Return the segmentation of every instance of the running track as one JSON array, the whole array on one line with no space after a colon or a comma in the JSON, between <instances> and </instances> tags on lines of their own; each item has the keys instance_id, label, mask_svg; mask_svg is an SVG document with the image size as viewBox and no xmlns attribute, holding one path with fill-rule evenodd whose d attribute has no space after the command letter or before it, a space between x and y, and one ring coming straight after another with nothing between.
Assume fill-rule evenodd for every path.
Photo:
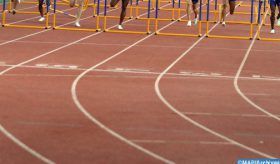
<instances>
[{"instance_id":1,"label":"running track","mask_svg":"<svg viewBox=\"0 0 280 164\"><path fill-rule=\"evenodd\" d=\"M5 28L1 28L0 85L1 90L0 105L0 122L3 128L1 135L0 163L53 163L173 163L233 163L240 158L252 158L279 157L280 138L279 117L280 79L279 68L279 43L243 40L231 40L158 36L130 35L106 33L95 33L64 31L47 31ZM6 132L28 147L24 149L14 142ZM213 30L221 28L218 26L213 26Z\"/></svg>"}]
</instances>

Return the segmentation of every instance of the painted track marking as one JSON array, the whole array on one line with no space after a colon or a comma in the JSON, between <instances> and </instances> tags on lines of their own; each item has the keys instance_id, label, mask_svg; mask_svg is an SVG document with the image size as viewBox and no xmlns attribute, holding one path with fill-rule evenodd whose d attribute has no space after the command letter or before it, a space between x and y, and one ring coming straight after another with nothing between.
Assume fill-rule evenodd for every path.
<instances>
[{"instance_id":1,"label":"painted track marking","mask_svg":"<svg viewBox=\"0 0 280 164\"><path fill-rule=\"evenodd\" d=\"M235 78L235 76L229 76L223 75L219 73L212 73L205 75L204 75L200 73L192 72L188 72L182 71L184 72L176 73L168 73L164 74L169 76L165 77L166 78L187 78L214 79L226 79L230 80ZM138 74L151 75L158 75L162 72L153 72L145 69L125 68L118 68L114 69L92 69L93 72L100 72L121 73ZM36 64L35 66L25 65L18 66L17 68L28 68L41 69L58 70L79 71L84 71L88 69L86 68L79 68L79 66L73 65L62 65L62 67L55 67L52 65L41 63L43 64ZM280 77L269 76L255 75L250 76L242 76L238 78L240 79L249 80L270 81L276 81L276 82L280 81ZM60 77L67 76L77 76L75 75L68 75L60 74L56 75L48 74L17 74L14 73L10 74L5 74L1 76L62 76ZM145 78L154 78L154 76L144 76L128 75L126 76L121 76L124 77ZM0 62L0 66L7 67L12 67L16 65L13 65L5 64L5 62ZM248 93L254 95L267 96L270 94L260 93ZM110 75L106 76L105 74L103 77L110 77ZM95 76L96 77L99 75ZM91 76L86 76L89 77Z\"/></svg>"},{"instance_id":2,"label":"painted track marking","mask_svg":"<svg viewBox=\"0 0 280 164\"><path fill-rule=\"evenodd\" d=\"M159 86L160 81L165 74L179 61L184 57L201 41L206 37L205 33L201 38L196 41L191 47L181 55L164 70L157 78L154 85L155 89L155 91L160 100L172 111L185 120L191 123L197 127L198 127L211 134L236 145L237 146L243 149L247 150L251 152L267 158L276 158L274 157L247 146L238 142L234 140L215 131L214 131L207 127L195 121L178 110L167 101L161 93ZM218 23L214 25L210 30L211 32L218 24Z\"/></svg>"},{"instance_id":3,"label":"painted track marking","mask_svg":"<svg viewBox=\"0 0 280 164\"><path fill-rule=\"evenodd\" d=\"M80 102L78 98L76 90L78 82L88 73L95 69L101 65L102 65L113 59L136 45L153 36L154 33L151 34L139 40L122 50L95 65L81 73L73 82L71 88L71 92L73 100L76 105L81 112L90 120L104 130L108 132L108 133L122 141L135 148L165 163L174 163L174 162L164 158L154 153L149 150L142 147L127 139L121 135L112 130L105 125L103 124L89 113L83 106ZM158 30L160 31L168 27L176 22L177 21L173 21L173 22L166 25L160 29ZM180 18L187 16L185 15Z\"/></svg>"},{"instance_id":4,"label":"painted track marking","mask_svg":"<svg viewBox=\"0 0 280 164\"><path fill-rule=\"evenodd\" d=\"M1 132L7 136L9 138L15 143L26 151L28 152L35 157L46 163L50 164L54 163L54 162L41 155L41 154L29 147L14 136L0 124L0 128ZM93 36L100 34L104 32L99 32L92 34L82 38L78 40L67 44L52 50L42 54L38 56L25 61L13 66L6 69L0 72L0 76L11 70L16 68L20 66L25 64L43 57L47 55L65 48L87 39ZM44 30L46 31L39 32L32 34L19 38L6 42L4 43L6 44L31 36L32 36L49 30ZM116 27L118 25L113 25L115 26L111 26L109 29ZM129 21L125 21L124 23L132 21L133 20L127 20ZM172 162L167 160L165 161L169 161L166 163L174 163ZM143 14L142 14L139 16L146 15L146 13L145 13ZM118 9L114 9L110 11L113 11ZM1 43L0 46L5 44ZM137 144L132 143L135 145ZM140 145L139 147L141 148ZM169 5L168 3L167 5ZM150 36L152 36L151 34Z\"/></svg>"},{"instance_id":5,"label":"painted track marking","mask_svg":"<svg viewBox=\"0 0 280 164\"><path fill-rule=\"evenodd\" d=\"M247 50L245 55L242 61L234 79L234 87L237 92L242 98L256 109L263 113L264 113L278 121L280 121L280 117L272 113L271 113L265 109L258 105L246 96L240 89L238 85L238 80L242 70L243 69L246 62L250 54L251 49L252 49L257 37L257 33L256 33L248 49ZM263 24L264 20L262 20L261 25ZM267 10L265 14L269 13L268 12L268 10Z\"/></svg>"}]
</instances>

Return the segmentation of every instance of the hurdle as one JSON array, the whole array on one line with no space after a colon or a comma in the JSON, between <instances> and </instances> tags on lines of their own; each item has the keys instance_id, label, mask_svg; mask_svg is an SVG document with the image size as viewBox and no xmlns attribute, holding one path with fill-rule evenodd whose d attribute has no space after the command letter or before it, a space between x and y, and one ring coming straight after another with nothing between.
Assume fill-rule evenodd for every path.
<instances>
[{"instance_id":1,"label":"hurdle","mask_svg":"<svg viewBox=\"0 0 280 164\"><path fill-rule=\"evenodd\" d=\"M261 4L258 12L259 12L258 18L259 16L258 20L259 24L257 32L257 38L258 40L267 41L280 41L280 38L263 37L261 35L261 28L262 30L263 26L265 26L269 25L270 27L270 24L266 24L264 23L266 20L268 14L269 16L268 11L270 10L267 10L265 14L263 16L262 22L261 20L260 22L261 18L261 11L260 13L261 7L262 6ZM264 2L264 8L266 7Z\"/></svg>"},{"instance_id":2,"label":"hurdle","mask_svg":"<svg viewBox=\"0 0 280 164\"><path fill-rule=\"evenodd\" d=\"M40 29L47 29L51 27L50 25L49 27L49 5L46 5L46 12L45 17L46 17L44 25L34 25L20 24L16 24L8 23L7 20L7 14L10 13L11 13L12 6L10 5L12 4L11 0L9 2L9 7L10 8L6 9L6 2L5 0L3 1L2 12L2 27L6 27L23 28ZM27 11L18 11L15 13L19 14L23 14L30 15L38 14L38 18L39 16L39 12Z\"/></svg>"},{"instance_id":3,"label":"hurdle","mask_svg":"<svg viewBox=\"0 0 280 164\"><path fill-rule=\"evenodd\" d=\"M93 10L95 11L96 9L96 13L93 12L93 18L97 19L96 20L95 24L95 28L90 28L72 27L65 27L57 26L57 14L62 14L72 18L76 19L76 16L65 12L63 12L57 9L57 0L54 0L53 17L53 29L56 30L64 30L77 31L81 31L96 32L101 31L100 24L100 15L99 17L100 11L100 0L97 0L97 4L92 6L94 9L95 7L97 8ZM82 9L84 12L87 8L88 10L88 0L87 1L83 7Z\"/></svg>"},{"instance_id":4,"label":"hurdle","mask_svg":"<svg viewBox=\"0 0 280 164\"><path fill-rule=\"evenodd\" d=\"M107 13L107 7L106 9L107 4L107 0L105 0L104 3L104 15L100 17L103 17L103 31L105 32L116 33L133 34L149 34L151 33L150 29L151 23L150 13L151 15L151 0L148 1L147 13L147 17L145 18L140 18L139 15L135 17L134 17L130 14L130 17L126 17L125 19L130 19L136 21L145 21L146 26L145 30L141 31L142 30L122 30L112 29L107 28L108 20L109 19L118 19L121 17L117 16L108 16ZM132 13L133 9L132 7L129 10L131 11L129 12ZM132 0L131 2L131 7L132 5Z\"/></svg>"},{"instance_id":5,"label":"hurdle","mask_svg":"<svg viewBox=\"0 0 280 164\"><path fill-rule=\"evenodd\" d=\"M250 21L249 23L242 21L227 21L225 22L232 25L236 24L249 25L249 32L248 36L244 36L226 35L214 35L210 34L209 27L209 21L208 23L209 17L209 12L207 12L207 16L206 31L206 37L211 38L215 38L232 39L237 39L248 40L253 38L254 25L257 25L257 19L255 23L254 20L254 15L255 9L254 4L254 0L251 0L251 9ZM241 5L242 2L240 2L234 7L236 8ZM207 9L208 11L209 6L208 4Z\"/></svg>"},{"instance_id":6,"label":"hurdle","mask_svg":"<svg viewBox=\"0 0 280 164\"><path fill-rule=\"evenodd\" d=\"M198 24L197 26L198 32L197 34L185 33L179 33L163 32L159 32L158 28L159 24L159 21L164 21L164 19L160 19L158 18L159 16L159 12L158 14L159 8L158 4L159 5L158 1L160 0L155 0L157 1L156 5L155 22L155 34L157 35L174 36L179 36L194 37L198 37L202 36L202 20L201 22L202 18L202 0L199 1L199 16L198 14L199 18ZM177 20L173 20L176 21L180 22L179 19L183 17L180 16Z\"/></svg>"}]
</instances>

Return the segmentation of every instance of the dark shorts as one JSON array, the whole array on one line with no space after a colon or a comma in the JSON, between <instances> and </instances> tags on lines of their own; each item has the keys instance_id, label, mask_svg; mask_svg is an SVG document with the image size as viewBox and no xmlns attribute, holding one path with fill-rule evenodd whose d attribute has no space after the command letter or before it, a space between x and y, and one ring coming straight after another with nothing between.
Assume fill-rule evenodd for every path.
<instances>
[{"instance_id":1,"label":"dark shorts","mask_svg":"<svg viewBox=\"0 0 280 164\"><path fill-rule=\"evenodd\" d=\"M192 0L192 2L193 4L197 4L198 2L198 0Z\"/></svg>"},{"instance_id":2,"label":"dark shorts","mask_svg":"<svg viewBox=\"0 0 280 164\"><path fill-rule=\"evenodd\" d=\"M275 6L280 6L280 0L270 0L270 5Z\"/></svg>"}]
</instances>

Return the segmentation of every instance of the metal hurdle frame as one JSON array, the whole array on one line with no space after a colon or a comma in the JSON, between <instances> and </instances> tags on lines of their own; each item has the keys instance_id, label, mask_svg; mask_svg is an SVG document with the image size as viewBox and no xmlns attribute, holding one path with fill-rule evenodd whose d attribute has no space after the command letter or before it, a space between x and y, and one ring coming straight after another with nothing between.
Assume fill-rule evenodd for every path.
<instances>
[{"instance_id":1,"label":"metal hurdle frame","mask_svg":"<svg viewBox=\"0 0 280 164\"><path fill-rule=\"evenodd\" d=\"M171 16L170 20L169 18L158 18L158 20L174 21L175 20L181 21L185 21L185 22L189 20L183 20L179 17L181 17L181 13L182 11L186 11L186 9L182 9L181 6L181 4L185 4L187 2L182 2L182 0L178 0L178 9L177 7L176 9L175 5L177 1L176 0L172 0L168 1L169 2L172 3L172 8L161 8L160 5L162 1L163 0L158 0L158 7L159 5L158 10L167 11L171 11ZM214 23L218 21L219 11L217 7L217 0L215 0L214 4L215 6L215 10L209 12L214 13L215 18L214 19L212 22L214 22ZM201 13L205 13L208 11L203 9L202 8ZM201 20L202 23L206 23L206 21ZM175 13L177 13L177 18L175 18ZM203 0L206 1L207 4L207 0ZM204 1L200 2L203 3L203 2ZM164 1L166 2L167 2L167 1Z\"/></svg>"},{"instance_id":2,"label":"metal hurdle frame","mask_svg":"<svg viewBox=\"0 0 280 164\"><path fill-rule=\"evenodd\" d=\"M197 27L198 27L198 34L177 33L160 32L158 31L158 27L159 21L164 21L169 19L159 19L158 17L159 13L158 15L159 5L159 0L156 0L156 5L155 22L155 34L158 35L175 36L181 36L194 37L198 37L202 36L202 31L201 33L202 29L202 0L199 1L200 4L198 5L200 6L199 9L199 19ZM173 20L176 21L182 21L180 20L181 16L180 15L177 16L180 16L177 20ZM174 3L174 0L173 1Z\"/></svg>"},{"instance_id":3,"label":"metal hurdle frame","mask_svg":"<svg viewBox=\"0 0 280 164\"><path fill-rule=\"evenodd\" d=\"M6 6L6 2L7 1L3 0L2 21L2 27L7 27L22 28L39 29L47 29L51 27L50 25L49 27L49 9L50 11L48 4L46 7L46 15L45 24L44 26L40 25L23 25L11 24L7 23L6 19L7 15L7 13L10 13L11 11L12 6L11 0L9 2L9 8L7 11ZM40 14L38 10L38 12L26 11L18 11L15 13L20 14ZM38 4L34 2L34 3L32 2L32 4Z\"/></svg>"},{"instance_id":4,"label":"metal hurdle frame","mask_svg":"<svg viewBox=\"0 0 280 164\"><path fill-rule=\"evenodd\" d=\"M147 14L147 18L139 18L139 15L134 18L132 15L133 10L132 5L132 0L130 2L130 6L131 6L129 10L130 10L130 17L128 17L128 19L141 20L147 21L146 22L146 31L139 31L121 30L111 29L107 28L107 22L108 18L111 19L120 19L120 17L118 16L108 16L107 13L107 7L106 9L107 4L107 0L105 0L104 3L104 8L103 25L103 31L106 32L116 33L133 34L151 34L150 27L152 18L150 17L151 13L151 0L148 0Z\"/></svg>"},{"instance_id":5,"label":"metal hurdle frame","mask_svg":"<svg viewBox=\"0 0 280 164\"><path fill-rule=\"evenodd\" d=\"M133 7L133 3L132 0L130 0L129 4L127 8L129 12L128 15L130 16L126 16L125 19L132 19L134 18L133 13L133 9L136 7ZM104 19L105 15L105 10L107 13L107 8L111 8L110 5L107 4L107 2L105 2L107 0L104 0L104 3L105 4L100 4L100 7L104 7L104 15L100 15L100 17ZM106 12L106 17L112 19L118 19L121 17L112 15L108 16ZM118 4L114 7L112 7L116 9L117 7L118 9ZM136 0L138 1L140 0ZM108 7L105 7L106 6Z\"/></svg>"},{"instance_id":6,"label":"metal hurdle frame","mask_svg":"<svg viewBox=\"0 0 280 164\"><path fill-rule=\"evenodd\" d=\"M261 28L264 26L269 25L270 27L270 24L266 24L264 23L266 19L267 15L269 15L268 12L270 10L268 10L264 13L262 21L261 20L261 5L262 7L261 1L259 5L258 16L258 22L259 24L257 32L257 38L258 40L267 41L280 41L280 38L273 38L261 37ZM266 2L264 2L264 12L266 8Z\"/></svg>"},{"instance_id":7,"label":"metal hurdle frame","mask_svg":"<svg viewBox=\"0 0 280 164\"><path fill-rule=\"evenodd\" d=\"M258 25L256 24L258 23L254 22L254 0L251 0L251 13L250 22L238 21L226 21L226 23L231 24L240 24L249 25L250 27L249 36L241 36L219 35L210 35L209 28L209 12L208 13L207 11L207 15L206 32L206 37L211 38L217 38L232 39L236 39L249 40L253 38L253 30L254 25ZM242 4L240 3L235 6L239 6ZM208 6L207 7L208 12L209 7L210 6ZM209 2L208 4L209 5Z\"/></svg>"},{"instance_id":8,"label":"metal hurdle frame","mask_svg":"<svg viewBox=\"0 0 280 164\"><path fill-rule=\"evenodd\" d=\"M62 14L65 14L71 17L77 18L76 17L76 16L69 14L63 12L61 13L61 11L57 10L57 0L54 0L53 18L53 29L56 30L64 30L77 31L81 31L96 32L101 31L100 24L100 0L97 0L97 5L93 5L93 8L97 7L96 8L96 13L93 13L93 17L96 18L96 28L88 28L72 27L64 27L58 26L56 25L57 21L57 15L56 17L57 12ZM94 10L95 12L95 9Z\"/></svg>"}]
</instances>

